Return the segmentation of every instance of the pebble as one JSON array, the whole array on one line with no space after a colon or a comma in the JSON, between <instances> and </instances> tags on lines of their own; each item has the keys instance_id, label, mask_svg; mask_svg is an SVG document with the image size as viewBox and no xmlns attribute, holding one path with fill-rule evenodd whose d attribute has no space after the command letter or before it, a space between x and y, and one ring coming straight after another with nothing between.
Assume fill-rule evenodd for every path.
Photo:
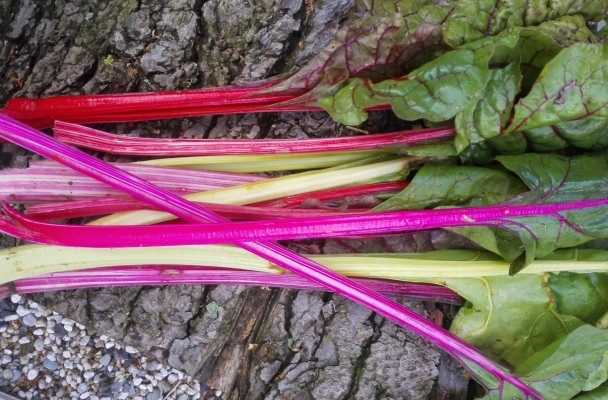
<instances>
[{"instance_id":1,"label":"pebble","mask_svg":"<svg viewBox=\"0 0 608 400\"><path fill-rule=\"evenodd\" d=\"M43 365L47 370L51 371L55 371L58 367L59 366L57 362L48 358L47 358L43 361Z\"/></svg>"},{"instance_id":2,"label":"pebble","mask_svg":"<svg viewBox=\"0 0 608 400\"><path fill-rule=\"evenodd\" d=\"M139 354L138 350L102 335L39 305L19 295L11 295L10 300L0 300L0 390L26 400L75 399L107 400L116 399L157 400L189 400L201 398L198 384L180 371L173 369L154 359ZM24 389L24 379L31 383ZM175 385L178 381L181 387L176 390Z\"/></svg>"},{"instance_id":3,"label":"pebble","mask_svg":"<svg viewBox=\"0 0 608 400\"><path fill-rule=\"evenodd\" d=\"M37 320L35 316L36 315L30 314L25 315L22 320L24 325L29 326L27 327L32 327L36 325Z\"/></svg>"},{"instance_id":4,"label":"pebble","mask_svg":"<svg viewBox=\"0 0 608 400\"><path fill-rule=\"evenodd\" d=\"M111 359L111 357L109 354L105 354L99 359L99 363L104 367L108 365Z\"/></svg>"},{"instance_id":5,"label":"pebble","mask_svg":"<svg viewBox=\"0 0 608 400\"><path fill-rule=\"evenodd\" d=\"M37 351L41 351L43 350L45 345L43 340L41 339L37 339L34 343L34 347L36 350Z\"/></svg>"},{"instance_id":6,"label":"pebble","mask_svg":"<svg viewBox=\"0 0 608 400\"><path fill-rule=\"evenodd\" d=\"M27 379L30 380L34 380L38 375L39 371L36 369L30 369L27 373Z\"/></svg>"}]
</instances>

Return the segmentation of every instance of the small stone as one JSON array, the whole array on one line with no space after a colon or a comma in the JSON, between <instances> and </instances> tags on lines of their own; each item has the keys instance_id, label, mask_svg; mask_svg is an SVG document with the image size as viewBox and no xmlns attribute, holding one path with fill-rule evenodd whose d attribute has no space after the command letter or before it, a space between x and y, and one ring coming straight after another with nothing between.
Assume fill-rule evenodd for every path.
<instances>
[{"instance_id":1,"label":"small stone","mask_svg":"<svg viewBox=\"0 0 608 400\"><path fill-rule=\"evenodd\" d=\"M27 336L19 338L18 342L21 344L31 343L30 342L30 341L29 337L25 337Z\"/></svg>"},{"instance_id":2,"label":"small stone","mask_svg":"<svg viewBox=\"0 0 608 400\"><path fill-rule=\"evenodd\" d=\"M64 350L62 354L64 358L68 359L69 358L72 356L71 352L67 350Z\"/></svg>"},{"instance_id":3,"label":"small stone","mask_svg":"<svg viewBox=\"0 0 608 400\"><path fill-rule=\"evenodd\" d=\"M34 336L35 335L38 336L42 336L44 334L44 330L39 328L33 331Z\"/></svg>"},{"instance_id":4,"label":"small stone","mask_svg":"<svg viewBox=\"0 0 608 400\"><path fill-rule=\"evenodd\" d=\"M37 351L42 351L44 348L44 341L41 339L37 339L34 343L34 347L36 350Z\"/></svg>"},{"instance_id":5,"label":"small stone","mask_svg":"<svg viewBox=\"0 0 608 400\"><path fill-rule=\"evenodd\" d=\"M56 325L55 325L53 329L54 333L60 337L66 336L68 333L64 326L60 324Z\"/></svg>"},{"instance_id":6,"label":"small stone","mask_svg":"<svg viewBox=\"0 0 608 400\"><path fill-rule=\"evenodd\" d=\"M74 325L74 321L68 318L65 318L65 317L60 320L61 324L66 325L72 326Z\"/></svg>"},{"instance_id":7,"label":"small stone","mask_svg":"<svg viewBox=\"0 0 608 400\"><path fill-rule=\"evenodd\" d=\"M3 371L3 378L7 380L11 380L13 377L13 371L9 369L7 369Z\"/></svg>"},{"instance_id":8,"label":"small stone","mask_svg":"<svg viewBox=\"0 0 608 400\"><path fill-rule=\"evenodd\" d=\"M133 380L133 384L136 386L138 386L142 383L143 379L140 377L135 377Z\"/></svg>"},{"instance_id":9,"label":"small stone","mask_svg":"<svg viewBox=\"0 0 608 400\"><path fill-rule=\"evenodd\" d=\"M172 385L176 382L177 382L179 378L178 378L177 374L172 373L167 376L167 381Z\"/></svg>"},{"instance_id":10,"label":"small stone","mask_svg":"<svg viewBox=\"0 0 608 400\"><path fill-rule=\"evenodd\" d=\"M133 354L137 353L137 350L134 348L130 346L126 346L125 349L128 353Z\"/></svg>"},{"instance_id":11,"label":"small stone","mask_svg":"<svg viewBox=\"0 0 608 400\"><path fill-rule=\"evenodd\" d=\"M22 372L19 370L14 370L13 372L13 376L11 380L11 381L15 381L19 379L22 375Z\"/></svg>"},{"instance_id":12,"label":"small stone","mask_svg":"<svg viewBox=\"0 0 608 400\"><path fill-rule=\"evenodd\" d=\"M46 381L44 379L40 379L38 382L38 387L40 390L44 390L46 387Z\"/></svg>"},{"instance_id":13,"label":"small stone","mask_svg":"<svg viewBox=\"0 0 608 400\"><path fill-rule=\"evenodd\" d=\"M73 329L73 325L64 325L64 329L68 332L71 332Z\"/></svg>"},{"instance_id":14,"label":"small stone","mask_svg":"<svg viewBox=\"0 0 608 400\"><path fill-rule=\"evenodd\" d=\"M104 367L108 365L111 359L111 357L109 354L105 354L99 359L99 363Z\"/></svg>"},{"instance_id":15,"label":"small stone","mask_svg":"<svg viewBox=\"0 0 608 400\"><path fill-rule=\"evenodd\" d=\"M26 315L25 315L22 320L23 324L27 326L31 327L35 326L37 321L36 317L32 314L31 313Z\"/></svg>"},{"instance_id":16,"label":"small stone","mask_svg":"<svg viewBox=\"0 0 608 400\"><path fill-rule=\"evenodd\" d=\"M39 371L36 369L30 369L27 373L27 379L30 380L34 380L38 375Z\"/></svg>"},{"instance_id":17,"label":"small stone","mask_svg":"<svg viewBox=\"0 0 608 400\"><path fill-rule=\"evenodd\" d=\"M20 302L22 298L19 294L12 294L10 298L12 303L16 304Z\"/></svg>"},{"instance_id":18,"label":"small stone","mask_svg":"<svg viewBox=\"0 0 608 400\"><path fill-rule=\"evenodd\" d=\"M80 339L79 344L81 346L86 346L88 343L90 339L90 336L85 336Z\"/></svg>"},{"instance_id":19,"label":"small stone","mask_svg":"<svg viewBox=\"0 0 608 400\"><path fill-rule=\"evenodd\" d=\"M79 394L81 394L89 390L89 385L83 382L78 384L76 389Z\"/></svg>"},{"instance_id":20,"label":"small stone","mask_svg":"<svg viewBox=\"0 0 608 400\"><path fill-rule=\"evenodd\" d=\"M159 364L157 361L153 360L146 362L146 367L145 367L147 371L155 371L157 367Z\"/></svg>"},{"instance_id":21,"label":"small stone","mask_svg":"<svg viewBox=\"0 0 608 400\"><path fill-rule=\"evenodd\" d=\"M79 398L80 399L87 399L89 397L90 393L89 392L85 392L81 394Z\"/></svg>"},{"instance_id":22,"label":"small stone","mask_svg":"<svg viewBox=\"0 0 608 400\"><path fill-rule=\"evenodd\" d=\"M161 398L161 393L159 389L157 388L156 387L153 391L146 396L146 400L160 400Z\"/></svg>"},{"instance_id":23,"label":"small stone","mask_svg":"<svg viewBox=\"0 0 608 400\"><path fill-rule=\"evenodd\" d=\"M55 371L58 367L59 366L57 362L47 358L43 361L43 365L47 370L51 371Z\"/></svg>"},{"instance_id":24,"label":"small stone","mask_svg":"<svg viewBox=\"0 0 608 400\"><path fill-rule=\"evenodd\" d=\"M114 342L110 341L109 341L105 343L105 348L108 349L112 348L115 344Z\"/></svg>"},{"instance_id":25,"label":"small stone","mask_svg":"<svg viewBox=\"0 0 608 400\"><path fill-rule=\"evenodd\" d=\"M15 321L19 319L19 316L16 314L12 314L4 317L4 321L8 322L13 321Z\"/></svg>"},{"instance_id":26,"label":"small stone","mask_svg":"<svg viewBox=\"0 0 608 400\"><path fill-rule=\"evenodd\" d=\"M122 391L123 392L130 393L128 394L134 393L134 386L131 384L127 382L125 382L123 386Z\"/></svg>"},{"instance_id":27,"label":"small stone","mask_svg":"<svg viewBox=\"0 0 608 400\"><path fill-rule=\"evenodd\" d=\"M95 376L95 372L91 371L88 371L84 373L83 376L85 380L89 380L93 378Z\"/></svg>"},{"instance_id":28,"label":"small stone","mask_svg":"<svg viewBox=\"0 0 608 400\"><path fill-rule=\"evenodd\" d=\"M165 380L159 380L157 384L158 388L164 392L166 392L170 391L172 386Z\"/></svg>"},{"instance_id":29,"label":"small stone","mask_svg":"<svg viewBox=\"0 0 608 400\"><path fill-rule=\"evenodd\" d=\"M26 308L21 305L19 305L16 310L17 316L18 314L21 318L22 317L31 313L31 310L30 310Z\"/></svg>"}]
</instances>

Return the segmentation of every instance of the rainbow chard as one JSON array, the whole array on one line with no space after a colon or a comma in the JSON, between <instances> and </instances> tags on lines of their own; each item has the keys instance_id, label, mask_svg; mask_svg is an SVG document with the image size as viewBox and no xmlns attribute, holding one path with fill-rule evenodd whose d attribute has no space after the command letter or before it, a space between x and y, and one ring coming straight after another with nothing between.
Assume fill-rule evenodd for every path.
<instances>
[{"instance_id":1,"label":"rainbow chard","mask_svg":"<svg viewBox=\"0 0 608 400\"><path fill-rule=\"evenodd\" d=\"M526 398L542 398L526 384L489 360L479 351L462 340L394 301L384 297L371 290L273 242L238 242L239 246L284 268L364 305L439 345L458 360L492 392L497 391L501 397L504 390L516 390ZM4 116L0 116L0 136L39 154L52 159L114 187L123 190L136 198L150 203L191 223L226 222L223 218L175 195L93 157L60 143L38 131Z\"/></svg>"},{"instance_id":2,"label":"rainbow chard","mask_svg":"<svg viewBox=\"0 0 608 400\"><path fill-rule=\"evenodd\" d=\"M0 136L59 162L95 180L87 180L64 169L55 172L59 180L72 176L77 187L97 190L93 198L69 198L69 202L31 207L27 217L7 206L0 218L1 230L32 241L73 246L116 246L111 255L104 249L85 249L105 255L107 264L90 263L81 267L112 266L105 276L108 282L158 282L166 265L143 269L149 276L129 276L128 246L146 246L160 252L207 243L233 243L219 248L243 264L235 266L219 260L210 267L240 267L251 270L240 282L262 284L281 268L301 276L301 285L316 284L356 301L418 333L449 352L488 389L486 399L561 398L604 398L607 390L608 326L606 252L582 248L608 237L607 153L581 154L581 149L595 151L608 148L608 51L605 28L594 34L587 23L604 19L608 11L608 0L553 1L457 0L438 6L426 0L360 1L332 44L296 73L245 85L164 93L70 96L42 99L11 99L0 114ZM270 142L236 141L225 147L223 142L123 138L57 120L79 123L129 121L224 113L322 109L344 124L360 124L370 110L390 108L402 119L454 126L345 139ZM487 250L474 253L435 252L428 254L329 258L300 256L270 240L367 235L436 228L453 230ZM185 200L170 192L172 182L154 173L138 178L128 173L144 166L120 169L85 155L10 118L38 127L56 126L56 137L79 146L125 154L181 156L214 155L150 160L144 164L243 172L327 169L300 173L191 194ZM450 328L476 348L374 291L387 288L370 281L355 281L342 275L368 279L371 270L385 278L413 280L447 286L468 300ZM240 207L249 203L261 207L293 205L312 190L354 191L369 185L393 183L409 175L411 183L371 212L325 215L328 210L297 210L291 214ZM32 274L45 272L48 284L81 285L87 273L68 275L85 254L83 249L36 245L15 252L50 251L55 262L6 271L0 283L13 282L25 291L41 281L28 281ZM71 226L38 221L35 216L66 217L65 209L80 207L81 216L119 206L132 210L104 217L86 226ZM41 198L28 198L26 171L20 194L8 192L1 199L23 203L52 200L53 183L37 181L46 192ZM203 202L220 203L212 209L240 218L258 217L251 222L230 222L210 211ZM513 375L484 356L478 349L514 371ZM188 223L144 226L177 218ZM521 154L527 151L566 151L561 154ZM187 259L178 267L193 274ZM391 268L370 267L371 261ZM263 154L232 156L251 151ZM200 271L199 283L209 276Z\"/></svg>"}]
</instances>

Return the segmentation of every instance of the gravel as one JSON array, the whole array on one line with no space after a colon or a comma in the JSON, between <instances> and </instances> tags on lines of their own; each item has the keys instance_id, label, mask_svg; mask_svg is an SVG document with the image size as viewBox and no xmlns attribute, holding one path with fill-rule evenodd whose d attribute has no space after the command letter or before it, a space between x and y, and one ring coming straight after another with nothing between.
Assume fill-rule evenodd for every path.
<instances>
[{"instance_id":1,"label":"gravel","mask_svg":"<svg viewBox=\"0 0 608 400\"><path fill-rule=\"evenodd\" d=\"M95 400L126 399L148 400L175 399L200 399L205 386L186 375L156 360L146 357L130 346L126 346L41 306L19 295L0 300L0 391L26 400L51 399L88 399Z\"/></svg>"}]
</instances>

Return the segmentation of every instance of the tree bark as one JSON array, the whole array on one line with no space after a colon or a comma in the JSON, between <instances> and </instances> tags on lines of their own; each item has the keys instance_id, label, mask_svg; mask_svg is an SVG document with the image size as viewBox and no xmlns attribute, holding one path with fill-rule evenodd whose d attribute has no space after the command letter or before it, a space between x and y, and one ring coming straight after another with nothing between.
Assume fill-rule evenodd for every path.
<instances>
[{"instance_id":1,"label":"tree bark","mask_svg":"<svg viewBox=\"0 0 608 400\"><path fill-rule=\"evenodd\" d=\"M162 287L113 287L39 294L34 299L82 323L133 346L195 376L210 388L206 396L230 399L466 399L468 379L464 373L428 343L357 304L329 293L234 286L166 286ZM266 0L262 1L228 0L0 0L0 105L13 96L45 96L72 93L121 93L221 85L236 81L255 80L296 69L329 43L350 9L352 0ZM158 137L263 138L296 138L354 135L353 131L335 123L325 113L281 113L191 118L101 126L108 131ZM294 248L331 252L358 249L382 251L425 250L442 246L454 237L438 232L366 241L311 241ZM30 156L9 143L2 148L2 165L24 166ZM365 128L371 132L383 131L399 123L388 113L374 113ZM423 314L428 313L428 303L403 302ZM10 247L15 241L5 237L2 244ZM100 154L109 161L125 158Z\"/></svg>"}]
</instances>

